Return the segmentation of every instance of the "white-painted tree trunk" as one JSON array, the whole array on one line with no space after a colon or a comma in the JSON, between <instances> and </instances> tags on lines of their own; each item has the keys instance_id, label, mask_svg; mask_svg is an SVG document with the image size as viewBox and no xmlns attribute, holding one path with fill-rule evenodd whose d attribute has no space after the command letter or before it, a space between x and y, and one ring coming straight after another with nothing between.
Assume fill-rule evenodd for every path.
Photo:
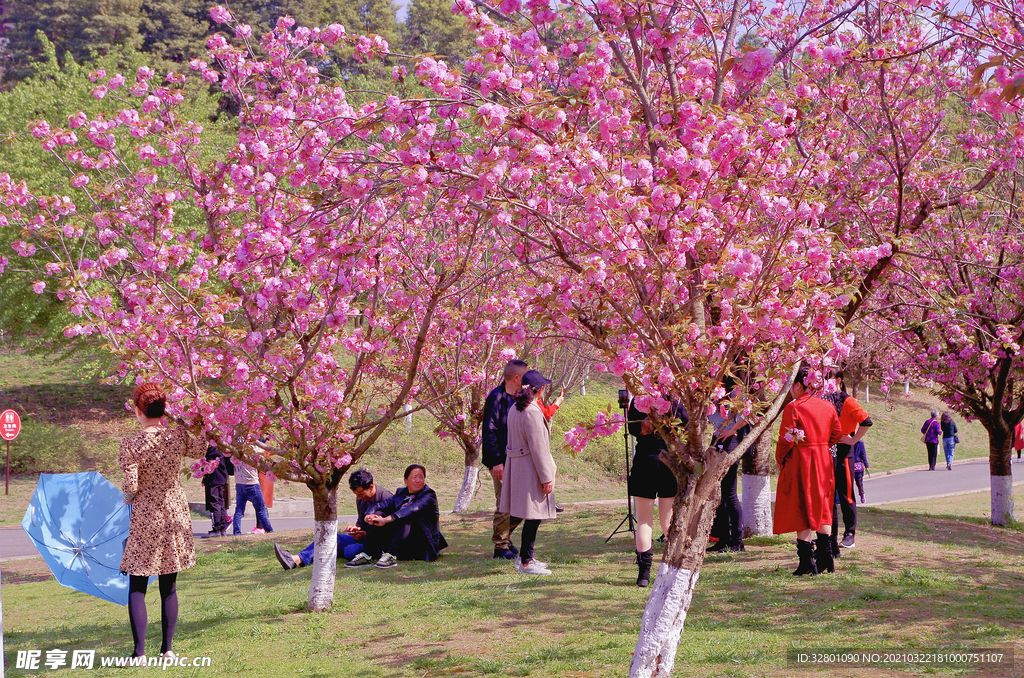
<instances>
[{"instance_id":1,"label":"white-painted tree trunk","mask_svg":"<svg viewBox=\"0 0 1024 678\"><path fill-rule=\"evenodd\" d=\"M909 395L910 393L910 382L905 380L904 385L904 395Z\"/></svg>"},{"instance_id":2,"label":"white-painted tree trunk","mask_svg":"<svg viewBox=\"0 0 1024 678\"><path fill-rule=\"evenodd\" d=\"M870 403L870 387L869 383L865 383L864 392L864 402L866 403Z\"/></svg>"},{"instance_id":3,"label":"white-painted tree trunk","mask_svg":"<svg viewBox=\"0 0 1024 678\"><path fill-rule=\"evenodd\" d=\"M453 511L455 514L468 513L471 502L475 495L478 488L479 466L475 465L466 465L464 472L464 477L461 488L457 497Z\"/></svg>"},{"instance_id":4,"label":"white-painted tree trunk","mask_svg":"<svg viewBox=\"0 0 1024 678\"><path fill-rule=\"evenodd\" d=\"M699 573L670 566L663 562L659 568L642 618L640 631L630 668L629 678L669 678L673 670L676 652Z\"/></svg>"},{"instance_id":5,"label":"white-painted tree trunk","mask_svg":"<svg viewBox=\"0 0 1024 678\"><path fill-rule=\"evenodd\" d=\"M404 412L406 413L405 418L405 428L407 434L412 432L412 419L413 415L408 413L412 410L412 404L406 403L403 407Z\"/></svg>"},{"instance_id":6,"label":"white-painted tree trunk","mask_svg":"<svg viewBox=\"0 0 1024 678\"><path fill-rule=\"evenodd\" d=\"M742 479L742 522L741 529L743 536L768 535L772 534L772 523L770 477L766 476L743 474Z\"/></svg>"},{"instance_id":7,"label":"white-painted tree trunk","mask_svg":"<svg viewBox=\"0 0 1024 678\"><path fill-rule=\"evenodd\" d=\"M991 522L995 525L1008 525L1014 518L1014 510L1012 476L999 476L991 475L990 479L991 497Z\"/></svg>"},{"instance_id":8,"label":"white-painted tree trunk","mask_svg":"<svg viewBox=\"0 0 1024 678\"><path fill-rule=\"evenodd\" d=\"M336 518L328 521L315 521L314 538L314 548L311 580L308 597L307 611L323 611L329 609L333 603L333 599L337 562L337 532L338 522Z\"/></svg>"}]
</instances>

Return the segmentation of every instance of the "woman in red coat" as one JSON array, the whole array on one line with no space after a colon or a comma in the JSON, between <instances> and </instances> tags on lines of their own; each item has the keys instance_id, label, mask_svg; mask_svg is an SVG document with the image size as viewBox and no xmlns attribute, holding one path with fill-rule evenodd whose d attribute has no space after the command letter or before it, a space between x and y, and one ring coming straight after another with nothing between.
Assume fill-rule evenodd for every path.
<instances>
[{"instance_id":1,"label":"woman in red coat","mask_svg":"<svg viewBox=\"0 0 1024 678\"><path fill-rule=\"evenodd\" d=\"M824 564L832 558L830 542L835 480L832 455L830 449L842 436L837 412L833 405L808 393L805 383L809 370L802 366L790 391L794 399L785 407L776 451L776 459L780 469L777 491L773 530L775 534L797 531L797 549L800 562L794 575L814 574L818 572L811 535L817 530L818 560Z\"/></svg>"}]
</instances>

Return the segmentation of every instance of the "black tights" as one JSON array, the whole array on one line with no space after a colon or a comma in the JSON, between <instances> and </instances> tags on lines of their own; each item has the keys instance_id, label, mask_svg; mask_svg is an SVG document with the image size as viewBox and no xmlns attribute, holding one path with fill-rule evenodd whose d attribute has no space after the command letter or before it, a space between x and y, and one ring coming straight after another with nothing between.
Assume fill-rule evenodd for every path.
<instances>
[{"instance_id":1,"label":"black tights","mask_svg":"<svg viewBox=\"0 0 1024 678\"><path fill-rule=\"evenodd\" d=\"M522 523L520 557L522 563L527 565L533 558L535 541L541 520L524 520Z\"/></svg>"},{"instance_id":2,"label":"black tights","mask_svg":"<svg viewBox=\"0 0 1024 678\"><path fill-rule=\"evenodd\" d=\"M129 579L129 594L128 609L134 644L134 656L139 657L144 655L147 620L147 613L145 599L149 578L144 576L131 575ZM161 627L162 635L161 654L170 651L178 615L178 603L176 591L176 573L159 575L159 588L161 599Z\"/></svg>"}]
</instances>

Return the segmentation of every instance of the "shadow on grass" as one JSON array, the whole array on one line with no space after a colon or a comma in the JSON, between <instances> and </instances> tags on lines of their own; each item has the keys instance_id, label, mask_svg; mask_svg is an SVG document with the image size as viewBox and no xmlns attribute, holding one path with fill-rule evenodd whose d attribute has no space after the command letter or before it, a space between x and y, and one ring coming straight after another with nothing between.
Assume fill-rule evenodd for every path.
<instances>
[{"instance_id":1,"label":"shadow on grass","mask_svg":"<svg viewBox=\"0 0 1024 678\"><path fill-rule=\"evenodd\" d=\"M0 395L12 402L18 403L18 408L24 417L27 413L33 417L54 424L69 424L76 421L107 422L113 417L125 419L126 413L124 404L130 395L130 390L123 386L84 383L80 384L45 384L15 387L0 391ZM69 403L74 403L74 407L69 407Z\"/></svg>"},{"instance_id":2,"label":"shadow on grass","mask_svg":"<svg viewBox=\"0 0 1024 678\"><path fill-rule=\"evenodd\" d=\"M946 545L997 550L1008 555L1024 556L1024 531L1019 524L1009 527L996 527L979 520L879 508L862 508L858 514L859 527L874 535L925 542L935 542Z\"/></svg>"}]
</instances>

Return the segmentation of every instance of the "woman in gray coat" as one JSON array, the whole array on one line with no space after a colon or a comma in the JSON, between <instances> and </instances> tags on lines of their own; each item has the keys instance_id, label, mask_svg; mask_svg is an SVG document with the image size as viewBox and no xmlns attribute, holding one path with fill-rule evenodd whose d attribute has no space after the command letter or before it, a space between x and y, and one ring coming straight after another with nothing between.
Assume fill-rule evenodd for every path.
<instances>
[{"instance_id":1,"label":"woman in gray coat","mask_svg":"<svg viewBox=\"0 0 1024 678\"><path fill-rule=\"evenodd\" d=\"M557 517L553 492L556 468L550 449L548 428L539 404L547 385L553 383L536 370L529 370L522 376L522 388L516 396L515 405L509 412L507 422L507 444L505 468L499 510L523 521L522 540L517 569L521 574L551 575L544 562L534 559L534 545L540 522Z\"/></svg>"}]
</instances>

